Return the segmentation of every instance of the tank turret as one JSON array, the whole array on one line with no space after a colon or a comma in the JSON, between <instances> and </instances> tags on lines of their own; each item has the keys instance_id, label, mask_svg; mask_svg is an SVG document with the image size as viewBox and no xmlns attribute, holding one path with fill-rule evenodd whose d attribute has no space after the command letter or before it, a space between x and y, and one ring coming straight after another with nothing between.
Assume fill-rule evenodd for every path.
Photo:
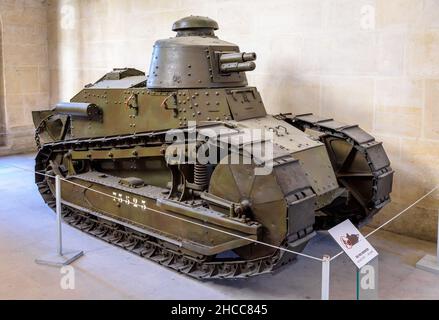
<instances>
[{"instance_id":1,"label":"tank turret","mask_svg":"<svg viewBox=\"0 0 439 320\"><path fill-rule=\"evenodd\" d=\"M176 36L170 39L158 40L154 45L147 84L148 88L155 89L202 88L241 87L248 85L245 72L254 70L256 66L253 61L257 58L255 53L241 53L237 45L221 40L216 36L214 31L218 29L218 24L210 18L197 16L190 16L179 20L174 23L172 30L177 32Z\"/></svg>"}]
</instances>

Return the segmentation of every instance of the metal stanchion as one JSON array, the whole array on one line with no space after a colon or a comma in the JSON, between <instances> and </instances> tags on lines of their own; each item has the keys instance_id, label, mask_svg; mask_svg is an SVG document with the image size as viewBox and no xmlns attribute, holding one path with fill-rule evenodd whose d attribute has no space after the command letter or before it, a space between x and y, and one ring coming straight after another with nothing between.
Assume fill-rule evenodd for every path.
<instances>
[{"instance_id":1,"label":"metal stanchion","mask_svg":"<svg viewBox=\"0 0 439 320\"><path fill-rule=\"evenodd\" d=\"M420 260L416 263L416 267L423 270L439 274L439 209L438 211L438 227L437 246L436 250L437 248L436 256L430 255L426 255Z\"/></svg>"},{"instance_id":2,"label":"metal stanchion","mask_svg":"<svg viewBox=\"0 0 439 320\"><path fill-rule=\"evenodd\" d=\"M57 232L57 253L36 260L34 261L38 264L54 266L63 266L68 265L75 261L83 255L83 251L71 251L67 250L63 252L62 241L62 219L61 214L62 210L61 203L61 180L58 174L55 177L56 204L56 210Z\"/></svg>"},{"instance_id":3,"label":"metal stanchion","mask_svg":"<svg viewBox=\"0 0 439 320\"><path fill-rule=\"evenodd\" d=\"M324 255L322 261L322 275L321 296L321 300L329 300L329 291L330 271L330 256L328 255Z\"/></svg>"}]
</instances>

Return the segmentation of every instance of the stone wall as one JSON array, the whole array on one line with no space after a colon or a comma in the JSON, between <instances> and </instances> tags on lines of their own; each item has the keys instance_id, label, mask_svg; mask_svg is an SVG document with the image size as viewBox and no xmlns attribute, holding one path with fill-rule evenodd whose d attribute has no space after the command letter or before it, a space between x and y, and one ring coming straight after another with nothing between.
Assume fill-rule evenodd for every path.
<instances>
[{"instance_id":1,"label":"stone wall","mask_svg":"<svg viewBox=\"0 0 439 320\"><path fill-rule=\"evenodd\" d=\"M2 52L0 84L3 79L0 91L0 110L4 110L0 114L0 121L4 126L2 132L8 134L2 138L3 143L0 149L0 155L27 151L33 148L33 127L31 115L32 110L48 109L49 105L49 78L47 40L47 2L42 0L0 0L0 11L1 31L0 52Z\"/></svg>"},{"instance_id":2,"label":"stone wall","mask_svg":"<svg viewBox=\"0 0 439 320\"><path fill-rule=\"evenodd\" d=\"M257 69L249 75L250 84L258 86L269 112L313 113L333 117L341 121L360 124L384 143L396 171L393 200L373 222L374 226L395 214L439 183L439 1L433 0L218 0L207 1L200 0L48 0L47 7L49 69L46 62L46 42L45 12L41 1L0 1L13 8L12 3L22 3L18 10L36 10L35 14L26 20L2 13L3 20L8 22L4 28L5 45L10 47L5 53L7 63L5 71L8 128L30 125L28 110L47 104L47 92L50 92L50 104L69 99L87 83L94 82L113 67L133 67L143 70L148 70L153 41L172 36L171 26L174 21L187 15L206 15L218 21L220 29L217 33L220 38L239 44L242 51L254 51L258 53ZM436 233L439 193L435 193L412 209L409 213L389 226L390 230L424 239L434 240ZM33 54L19 54L24 46L34 46ZM24 43L9 41L14 34ZM50 91L47 85L50 77Z\"/></svg>"},{"instance_id":3,"label":"stone wall","mask_svg":"<svg viewBox=\"0 0 439 320\"><path fill-rule=\"evenodd\" d=\"M2 39L2 26L1 15L0 18L0 147L6 144L6 121L5 117L4 100L4 92L3 71L3 60Z\"/></svg>"}]
</instances>

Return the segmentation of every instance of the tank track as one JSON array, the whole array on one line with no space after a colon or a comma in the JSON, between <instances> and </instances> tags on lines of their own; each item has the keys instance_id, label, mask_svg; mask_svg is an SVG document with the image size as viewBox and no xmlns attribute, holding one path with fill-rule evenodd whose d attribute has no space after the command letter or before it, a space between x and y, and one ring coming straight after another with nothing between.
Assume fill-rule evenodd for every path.
<instances>
[{"instance_id":1,"label":"tank track","mask_svg":"<svg viewBox=\"0 0 439 320\"><path fill-rule=\"evenodd\" d=\"M66 223L79 230L97 238L167 267L180 273L203 280L218 279L236 279L274 272L294 259L297 255L287 252L278 250L272 255L252 260L236 260L226 258L222 260L208 260L209 257L194 258L194 257L171 249L161 244L159 239L139 232L128 227L112 222L89 213L63 204L62 209L63 219ZM46 168L52 153L65 153L71 148L83 150L90 147L98 148L113 147L128 147L136 145L156 143L162 141L162 133L143 134L102 138L64 141L43 144L36 158L35 177L38 189L46 203L54 210L56 201L48 184L48 178L44 176Z\"/></svg>"},{"instance_id":2,"label":"tank track","mask_svg":"<svg viewBox=\"0 0 439 320\"><path fill-rule=\"evenodd\" d=\"M385 152L381 142L375 141L375 138L363 130L357 125L349 125L335 121L330 118L319 117L310 113L293 116L290 114L281 114L276 117L289 123L303 131L306 129L317 131L324 136L339 138L346 141L360 154L365 158L369 167L372 178L372 195L365 201L359 201L364 211L360 216L356 216L349 217L354 223L360 226L366 223L383 207L390 201L390 195L392 188L393 171L390 166L390 162ZM342 221L334 220L321 229L326 229ZM354 193L358 190L349 190L349 186L344 185L350 192Z\"/></svg>"}]
</instances>

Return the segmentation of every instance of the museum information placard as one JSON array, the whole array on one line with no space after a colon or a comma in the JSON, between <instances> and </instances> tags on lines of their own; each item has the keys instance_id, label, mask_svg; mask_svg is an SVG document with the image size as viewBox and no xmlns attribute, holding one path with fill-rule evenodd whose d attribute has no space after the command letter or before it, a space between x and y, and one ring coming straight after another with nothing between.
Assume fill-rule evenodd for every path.
<instances>
[{"instance_id":1,"label":"museum information placard","mask_svg":"<svg viewBox=\"0 0 439 320\"><path fill-rule=\"evenodd\" d=\"M359 269L360 269L379 254L377 252L367 240L353 224L350 220L345 220L345 221L328 230L330 234L349 257Z\"/></svg>"}]
</instances>

